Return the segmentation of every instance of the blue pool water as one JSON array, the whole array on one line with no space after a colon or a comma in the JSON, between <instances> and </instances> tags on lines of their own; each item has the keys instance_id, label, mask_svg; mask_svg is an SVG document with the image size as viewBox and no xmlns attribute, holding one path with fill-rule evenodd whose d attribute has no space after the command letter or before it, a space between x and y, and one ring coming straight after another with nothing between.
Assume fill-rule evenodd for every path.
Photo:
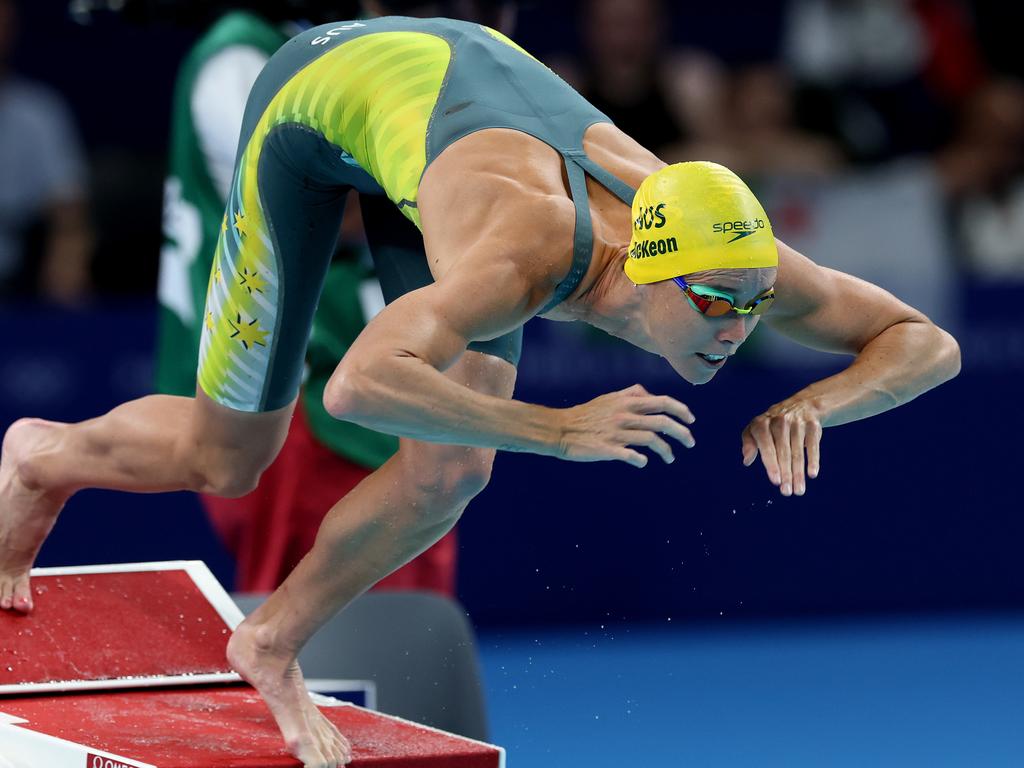
<instances>
[{"instance_id":1,"label":"blue pool water","mask_svg":"<svg viewBox=\"0 0 1024 768\"><path fill-rule=\"evenodd\" d=\"M745 625L727 628L639 627L612 625L519 633L488 631L479 637L493 741L507 748L509 768L656 766L901 766L1024 766L1024 618L959 619Z\"/></svg>"}]
</instances>

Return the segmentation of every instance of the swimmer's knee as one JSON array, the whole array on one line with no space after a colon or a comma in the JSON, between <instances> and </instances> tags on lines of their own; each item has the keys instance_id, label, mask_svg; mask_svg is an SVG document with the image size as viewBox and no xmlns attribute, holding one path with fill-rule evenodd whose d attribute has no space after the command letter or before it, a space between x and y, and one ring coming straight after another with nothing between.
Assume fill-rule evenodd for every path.
<instances>
[{"instance_id":1,"label":"swimmer's knee","mask_svg":"<svg viewBox=\"0 0 1024 768\"><path fill-rule=\"evenodd\" d=\"M193 490L200 493L226 498L239 498L246 495L256 489L262 472L256 469L248 468L207 466L195 473L195 477Z\"/></svg>"},{"instance_id":2,"label":"swimmer's knee","mask_svg":"<svg viewBox=\"0 0 1024 768\"><path fill-rule=\"evenodd\" d=\"M441 518L459 514L464 507L489 484L494 456L493 450L436 446L426 446L419 444L409 448L403 446L401 456L406 471L404 475L413 486L411 490L416 495L419 507L431 516Z\"/></svg>"},{"instance_id":3,"label":"swimmer's knee","mask_svg":"<svg viewBox=\"0 0 1024 768\"><path fill-rule=\"evenodd\" d=\"M477 449L472 451L471 457L465 460L464 464L457 467L454 473L455 477L451 480L448 491L455 500L459 501L463 504L467 503L482 492L490 482L494 456L492 451Z\"/></svg>"},{"instance_id":4,"label":"swimmer's knee","mask_svg":"<svg viewBox=\"0 0 1024 768\"><path fill-rule=\"evenodd\" d=\"M261 475L274 461L286 439L292 412L291 407L259 413L239 413L217 406L192 418L190 426L175 437L174 460L187 474L187 488L197 492L228 498L235 498L246 495L257 487Z\"/></svg>"},{"instance_id":5,"label":"swimmer's knee","mask_svg":"<svg viewBox=\"0 0 1024 768\"><path fill-rule=\"evenodd\" d=\"M232 499L240 498L254 491L257 487L261 473L240 473L235 470L219 474L209 473L204 479L203 488L200 492L209 495Z\"/></svg>"},{"instance_id":6,"label":"swimmer's knee","mask_svg":"<svg viewBox=\"0 0 1024 768\"><path fill-rule=\"evenodd\" d=\"M199 447L191 453L187 462L189 470L189 489L199 493L227 498L239 498L255 490L263 471L268 464L263 457L248 455L242 451L225 449L208 445Z\"/></svg>"}]
</instances>

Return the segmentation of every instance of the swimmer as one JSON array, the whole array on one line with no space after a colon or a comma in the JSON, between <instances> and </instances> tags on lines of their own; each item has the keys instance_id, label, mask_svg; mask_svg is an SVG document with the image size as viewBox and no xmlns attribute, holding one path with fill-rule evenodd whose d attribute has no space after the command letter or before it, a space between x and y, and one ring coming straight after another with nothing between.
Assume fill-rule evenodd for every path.
<instances>
[{"instance_id":1,"label":"swimmer","mask_svg":"<svg viewBox=\"0 0 1024 768\"><path fill-rule=\"evenodd\" d=\"M898 407L957 374L961 358L955 340L917 311L876 286L820 266L775 239L763 208L739 178L720 165L696 162L668 166L622 132L532 56L492 29L443 19L388 18L315 27L286 44L265 67L250 95L235 176L210 279L196 398L148 396L76 425L22 419L8 430L0 466L0 608L30 612L29 570L65 499L83 487L148 492L184 489L235 497L252 489L284 439L300 383L305 343L348 189L358 189L388 307L367 326L337 366L323 397L331 415L402 438L398 453L336 504L324 520L313 548L270 599L238 628L228 647L229 661L264 697L292 754L305 765L320 768L348 763L351 747L310 705L295 658L314 631L356 596L444 535L488 482L495 450L524 451L572 461L620 461L643 468L650 454L671 464L676 443L692 449L694 416L684 402L634 386L563 410L512 400L523 323L533 317L589 323L664 358L690 384L709 383L762 320L809 347L854 355L850 367L795 393L754 418L742 433L740 458L749 466L759 458L769 480L784 495L802 495L819 470L821 430ZM416 260L396 246L422 234Z\"/></svg>"}]
</instances>

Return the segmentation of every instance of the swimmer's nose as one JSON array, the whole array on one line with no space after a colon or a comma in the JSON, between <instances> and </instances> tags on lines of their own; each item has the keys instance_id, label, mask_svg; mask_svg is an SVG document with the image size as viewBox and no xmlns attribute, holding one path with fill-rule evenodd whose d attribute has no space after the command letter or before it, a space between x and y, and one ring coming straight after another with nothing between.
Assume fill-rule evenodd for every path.
<instances>
[{"instance_id":1,"label":"swimmer's nose","mask_svg":"<svg viewBox=\"0 0 1024 768\"><path fill-rule=\"evenodd\" d=\"M728 313L732 316L721 318L719 327L716 330L715 336L716 340L722 343L737 346L742 343L746 339L753 327L749 322L747 317L732 313Z\"/></svg>"}]
</instances>

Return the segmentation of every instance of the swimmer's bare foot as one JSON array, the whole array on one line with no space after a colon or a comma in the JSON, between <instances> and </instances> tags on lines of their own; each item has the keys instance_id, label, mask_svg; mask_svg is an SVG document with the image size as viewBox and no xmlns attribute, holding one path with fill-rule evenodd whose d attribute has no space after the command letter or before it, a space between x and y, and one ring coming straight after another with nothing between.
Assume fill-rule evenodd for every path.
<instances>
[{"instance_id":1,"label":"swimmer's bare foot","mask_svg":"<svg viewBox=\"0 0 1024 768\"><path fill-rule=\"evenodd\" d=\"M29 458L56 445L62 425L37 419L21 419L10 426L5 434L0 455L0 609L12 609L26 613L32 610L33 604L29 581L29 572L43 543L53 526L68 494L42 488L30 470Z\"/></svg>"},{"instance_id":2,"label":"swimmer's bare foot","mask_svg":"<svg viewBox=\"0 0 1024 768\"><path fill-rule=\"evenodd\" d=\"M290 753L307 768L336 768L347 764L352 758L352 749L347 739L328 721L311 701L300 670L294 656L276 649L265 627L253 627L246 621L238 627L229 642L227 651L228 661L232 668L260 693L275 719Z\"/></svg>"}]
</instances>

